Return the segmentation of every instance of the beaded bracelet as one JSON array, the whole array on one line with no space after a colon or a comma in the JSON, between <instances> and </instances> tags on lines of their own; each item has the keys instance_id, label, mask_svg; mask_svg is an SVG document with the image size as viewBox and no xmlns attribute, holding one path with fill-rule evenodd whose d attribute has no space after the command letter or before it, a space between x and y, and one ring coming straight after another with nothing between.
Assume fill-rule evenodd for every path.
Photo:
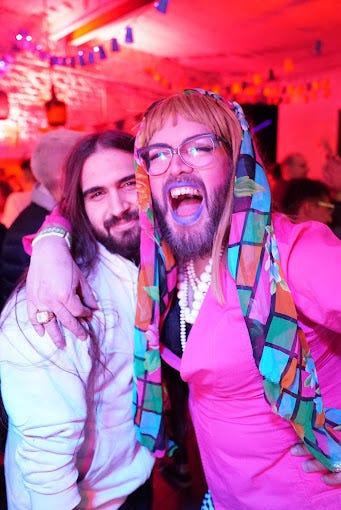
<instances>
[{"instance_id":1,"label":"beaded bracelet","mask_svg":"<svg viewBox=\"0 0 341 510\"><path fill-rule=\"evenodd\" d=\"M71 249L71 245L72 237L70 232L64 228L59 226L49 226L38 232L38 233L32 242L32 247L38 242L45 237L50 236L57 236L65 239L67 245L69 249Z\"/></svg>"}]
</instances>

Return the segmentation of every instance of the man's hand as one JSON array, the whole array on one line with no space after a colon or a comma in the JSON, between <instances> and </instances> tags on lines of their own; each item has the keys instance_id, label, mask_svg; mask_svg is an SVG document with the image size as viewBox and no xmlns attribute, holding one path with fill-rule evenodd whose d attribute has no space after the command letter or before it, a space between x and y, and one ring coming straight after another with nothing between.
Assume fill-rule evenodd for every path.
<instances>
[{"instance_id":1,"label":"man's hand","mask_svg":"<svg viewBox=\"0 0 341 510\"><path fill-rule=\"evenodd\" d=\"M38 335L43 336L46 330L57 346L62 347L66 344L57 320L58 319L65 328L69 330L81 340L87 338L87 334L77 318L90 316L93 310L97 308L97 304L89 285L71 256L65 240L56 236L48 236L34 245L26 283L27 291L27 305L29 318ZM38 311L44 311L53 312L56 317L45 324L39 324L36 317Z\"/></svg>"},{"instance_id":2,"label":"man's hand","mask_svg":"<svg viewBox=\"0 0 341 510\"><path fill-rule=\"evenodd\" d=\"M327 470L320 462L315 459L313 459L308 451L302 443L300 443L293 446L290 451L292 455L297 456L309 456L310 458L303 461L302 465L302 469L306 472L319 472L323 473L321 478L324 483L328 485L341 485L341 472L331 472Z\"/></svg>"}]
</instances>

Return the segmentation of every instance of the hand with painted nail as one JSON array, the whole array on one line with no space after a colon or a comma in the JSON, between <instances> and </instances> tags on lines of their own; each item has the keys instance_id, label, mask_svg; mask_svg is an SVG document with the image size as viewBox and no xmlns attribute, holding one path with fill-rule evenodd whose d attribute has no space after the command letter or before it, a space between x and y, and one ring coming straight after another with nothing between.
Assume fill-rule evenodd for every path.
<instances>
[{"instance_id":1,"label":"hand with painted nail","mask_svg":"<svg viewBox=\"0 0 341 510\"><path fill-rule=\"evenodd\" d=\"M326 469L321 463L312 457L306 448L302 443L298 443L293 446L290 451L293 456L308 457L303 461L302 466L303 471L308 473L317 472L321 472L321 479L325 484L330 485L341 485L341 472L331 472Z\"/></svg>"}]
</instances>

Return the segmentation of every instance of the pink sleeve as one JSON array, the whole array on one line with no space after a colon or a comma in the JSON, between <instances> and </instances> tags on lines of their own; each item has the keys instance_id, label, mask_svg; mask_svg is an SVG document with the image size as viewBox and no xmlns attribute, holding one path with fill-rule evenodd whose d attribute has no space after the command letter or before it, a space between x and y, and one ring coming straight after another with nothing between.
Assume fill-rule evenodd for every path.
<instances>
[{"instance_id":1,"label":"pink sleeve","mask_svg":"<svg viewBox=\"0 0 341 510\"><path fill-rule=\"evenodd\" d=\"M62 216L58 207L56 207L50 214L46 216L44 221L38 232L31 234L23 237L22 241L25 252L29 255L33 254L32 253L32 242L35 237L37 233L48 226L55 225L62 226L71 233L71 225L67 219Z\"/></svg>"},{"instance_id":2,"label":"pink sleeve","mask_svg":"<svg viewBox=\"0 0 341 510\"><path fill-rule=\"evenodd\" d=\"M316 324L320 324L333 331L341 334L341 240L334 235L330 228L320 222L307 222L291 226L290 231L285 232L279 227L280 237L286 241L279 243L279 249L285 274L297 308L306 317Z\"/></svg>"}]
</instances>

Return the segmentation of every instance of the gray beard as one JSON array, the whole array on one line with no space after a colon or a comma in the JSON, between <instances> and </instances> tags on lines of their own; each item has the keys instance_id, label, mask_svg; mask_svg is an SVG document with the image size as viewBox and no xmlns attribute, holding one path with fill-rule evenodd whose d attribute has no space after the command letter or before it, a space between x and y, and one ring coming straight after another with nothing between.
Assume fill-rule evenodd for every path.
<instances>
[{"instance_id":1,"label":"gray beard","mask_svg":"<svg viewBox=\"0 0 341 510\"><path fill-rule=\"evenodd\" d=\"M207 205L208 217L206 223L201 232L193 232L190 225L186 227L181 226L176 232L169 227L166 220L166 207L161 207L160 203L154 200L154 207L157 220L162 237L169 246L178 263L182 264L192 259L203 258L212 253L212 249L214 240L217 230L227 198L229 183L228 181L226 184L215 189Z\"/></svg>"}]
</instances>

